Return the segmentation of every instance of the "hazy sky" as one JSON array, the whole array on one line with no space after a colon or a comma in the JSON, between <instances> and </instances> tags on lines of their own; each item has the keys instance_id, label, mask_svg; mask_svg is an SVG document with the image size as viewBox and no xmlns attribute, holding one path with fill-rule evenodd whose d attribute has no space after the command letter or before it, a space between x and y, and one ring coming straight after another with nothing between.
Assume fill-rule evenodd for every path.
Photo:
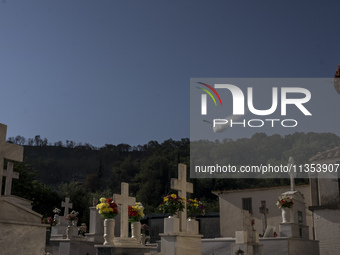
<instances>
[{"instance_id":1,"label":"hazy sky","mask_svg":"<svg viewBox=\"0 0 340 255\"><path fill-rule=\"evenodd\" d=\"M112 144L127 143L131 145L145 144L151 140L163 141L171 138L176 140L189 137L190 99L190 78L257 77L332 77L340 61L340 1L262 1L244 0L240 1L159 0L3 0L0 3L0 122L8 126L7 137L19 135L29 138L39 135L51 142L71 140L77 142L86 142L99 147L108 143Z\"/></svg>"}]
</instances>

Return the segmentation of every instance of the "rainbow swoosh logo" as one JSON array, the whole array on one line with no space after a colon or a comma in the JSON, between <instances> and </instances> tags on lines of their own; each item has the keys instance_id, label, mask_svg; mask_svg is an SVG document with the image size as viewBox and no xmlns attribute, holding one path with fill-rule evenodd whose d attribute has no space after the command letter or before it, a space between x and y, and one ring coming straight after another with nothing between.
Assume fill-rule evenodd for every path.
<instances>
[{"instance_id":1,"label":"rainbow swoosh logo","mask_svg":"<svg viewBox=\"0 0 340 255\"><path fill-rule=\"evenodd\" d=\"M200 82L196 82L210 89L217 97L222 107L222 102L220 97L216 90L211 86L207 84ZM197 88L202 90L206 92L213 100L215 104L216 107L217 105L217 103L214 96L213 95L210 91L204 88L198 87Z\"/></svg>"}]
</instances>

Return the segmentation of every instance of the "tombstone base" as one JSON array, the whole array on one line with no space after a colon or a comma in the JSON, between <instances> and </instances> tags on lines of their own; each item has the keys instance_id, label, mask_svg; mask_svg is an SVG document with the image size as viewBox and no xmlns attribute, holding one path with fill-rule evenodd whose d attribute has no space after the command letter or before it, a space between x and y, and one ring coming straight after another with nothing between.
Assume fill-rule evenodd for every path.
<instances>
[{"instance_id":1,"label":"tombstone base","mask_svg":"<svg viewBox=\"0 0 340 255\"><path fill-rule=\"evenodd\" d=\"M179 218L172 216L171 216L167 218L164 218L164 233L167 234L175 234L179 232L180 227L180 223Z\"/></svg>"},{"instance_id":2,"label":"tombstone base","mask_svg":"<svg viewBox=\"0 0 340 255\"><path fill-rule=\"evenodd\" d=\"M231 254L238 254L239 249L240 250L244 252L241 254L248 255L263 255L263 244L251 244L247 243L249 244L234 244L232 245Z\"/></svg>"},{"instance_id":3,"label":"tombstone base","mask_svg":"<svg viewBox=\"0 0 340 255\"><path fill-rule=\"evenodd\" d=\"M236 244L242 244L251 243L255 244L259 243L259 236L257 232L255 231L248 233L250 232L244 231L236 231L235 234L235 239Z\"/></svg>"},{"instance_id":4,"label":"tombstone base","mask_svg":"<svg viewBox=\"0 0 340 255\"><path fill-rule=\"evenodd\" d=\"M196 235L185 233L179 233L177 234L160 234L161 240L161 253L169 255L194 255L201 254L201 241L202 235Z\"/></svg>"},{"instance_id":5,"label":"tombstone base","mask_svg":"<svg viewBox=\"0 0 340 255\"><path fill-rule=\"evenodd\" d=\"M103 243L104 241L104 239L103 235L99 235L92 233L85 233L85 235L86 241L91 242L96 242Z\"/></svg>"},{"instance_id":6,"label":"tombstone base","mask_svg":"<svg viewBox=\"0 0 340 255\"><path fill-rule=\"evenodd\" d=\"M123 247L138 247L136 248L143 246L139 243L138 245L137 240L136 238L124 238L120 237L116 238L115 236L114 241L114 246Z\"/></svg>"},{"instance_id":7,"label":"tombstone base","mask_svg":"<svg viewBox=\"0 0 340 255\"><path fill-rule=\"evenodd\" d=\"M199 233L199 222L194 219L190 218L189 218L187 222L187 232L194 235L198 235Z\"/></svg>"},{"instance_id":8,"label":"tombstone base","mask_svg":"<svg viewBox=\"0 0 340 255\"><path fill-rule=\"evenodd\" d=\"M289 237L298 238L309 239L309 234L308 227L304 225L293 223L280 223L279 228L280 233L280 237Z\"/></svg>"},{"instance_id":9,"label":"tombstone base","mask_svg":"<svg viewBox=\"0 0 340 255\"><path fill-rule=\"evenodd\" d=\"M137 247L121 247L106 245L95 245L96 253L96 255L116 255L135 254L141 254L148 253L150 252L150 248L143 246Z\"/></svg>"}]
</instances>

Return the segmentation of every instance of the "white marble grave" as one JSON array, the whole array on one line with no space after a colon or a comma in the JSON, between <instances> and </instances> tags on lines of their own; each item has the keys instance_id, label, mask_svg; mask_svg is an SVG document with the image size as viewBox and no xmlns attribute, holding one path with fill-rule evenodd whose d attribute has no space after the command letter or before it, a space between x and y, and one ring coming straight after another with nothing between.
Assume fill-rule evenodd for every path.
<instances>
[{"instance_id":1,"label":"white marble grave","mask_svg":"<svg viewBox=\"0 0 340 255\"><path fill-rule=\"evenodd\" d=\"M121 185L121 194L115 194L113 195L113 199L117 205L120 205L120 210L119 214L120 218L120 237L114 238L114 242L116 246L138 246L141 244L138 244L136 239L130 238L129 237L129 232L128 211L128 206L131 205L135 205L136 200L135 197L130 197L129 194L129 184L127 183L122 182Z\"/></svg>"},{"instance_id":2,"label":"white marble grave","mask_svg":"<svg viewBox=\"0 0 340 255\"><path fill-rule=\"evenodd\" d=\"M231 254L237 254L238 251L243 251L245 255L262 255L263 253L263 245L259 243L259 236L255 229L254 229L252 221L253 221L252 217L248 211L242 210L243 217L242 226L242 231L236 231L235 234L235 244L232 245L231 248L232 249Z\"/></svg>"},{"instance_id":3,"label":"white marble grave","mask_svg":"<svg viewBox=\"0 0 340 255\"><path fill-rule=\"evenodd\" d=\"M7 143L6 140L7 126L0 123L0 245L1 249L0 254L34 254L41 255L45 254L46 232L46 227L49 225L41 224L41 215L31 210L31 202L21 198L11 195L12 179L20 177L17 173L13 172L13 163L9 162L7 166L7 170L4 171L4 159L22 162L23 158L23 147L18 145ZM5 191L6 196L2 196L1 192L2 188L2 178L6 176Z\"/></svg>"},{"instance_id":4,"label":"white marble grave","mask_svg":"<svg viewBox=\"0 0 340 255\"><path fill-rule=\"evenodd\" d=\"M71 203L70 202L70 198L66 197L65 200L65 202L62 201L61 206L65 208L64 211L64 216L59 217L59 221L57 225L56 226L52 226L51 239L66 239L66 232L68 225L68 221L64 219L69 213L69 209L72 209L73 204ZM75 236L75 230L74 227L71 231L71 236Z\"/></svg>"},{"instance_id":5,"label":"white marble grave","mask_svg":"<svg viewBox=\"0 0 340 255\"><path fill-rule=\"evenodd\" d=\"M115 254L119 255L128 254L147 254L150 250L150 248L141 245L141 243L138 243L136 238L129 237L128 207L130 205L135 205L136 201L135 197L129 197L129 184L122 182L121 185L121 194L114 194L113 197L114 202L120 207L119 214L118 216L120 220L120 236L114 238L114 245L95 245L96 250L96 254Z\"/></svg>"},{"instance_id":6,"label":"white marble grave","mask_svg":"<svg viewBox=\"0 0 340 255\"><path fill-rule=\"evenodd\" d=\"M198 222L190 221L188 225L186 206L183 212L178 213L180 219L172 218L164 218L164 233L160 234L161 238L161 253L168 255L192 255L201 254L201 239L203 236L198 234ZM171 181L171 189L177 190L180 197L184 197L186 202L187 198L187 193L193 193L193 187L192 183L187 183L187 172L185 164L178 164L178 179L172 178Z\"/></svg>"}]
</instances>

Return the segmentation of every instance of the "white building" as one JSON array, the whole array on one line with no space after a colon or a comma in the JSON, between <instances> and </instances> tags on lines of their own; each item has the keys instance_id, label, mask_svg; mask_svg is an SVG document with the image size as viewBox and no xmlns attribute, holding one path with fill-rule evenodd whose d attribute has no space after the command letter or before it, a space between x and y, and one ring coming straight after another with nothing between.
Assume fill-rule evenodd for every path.
<instances>
[{"instance_id":1,"label":"white building","mask_svg":"<svg viewBox=\"0 0 340 255\"><path fill-rule=\"evenodd\" d=\"M264 233L264 214L260 213L261 201L265 201L268 212L266 216L267 220L267 226L274 226L278 235L279 235L279 224L281 221L281 210L276 205L278 197L283 193L291 189L289 186L283 186L279 187L236 190L213 191L213 193L219 197L220 215L220 231L222 237L235 237L235 231L241 231L242 214L242 210L247 210L252 216L255 221L255 228L258 233ZM309 226L309 236L312 240L313 234L313 225L312 212L308 210L308 206L312 205L311 200L311 196L310 185L298 185L295 189L304 195L306 206L305 210L306 216L306 225Z\"/></svg>"}]
</instances>

